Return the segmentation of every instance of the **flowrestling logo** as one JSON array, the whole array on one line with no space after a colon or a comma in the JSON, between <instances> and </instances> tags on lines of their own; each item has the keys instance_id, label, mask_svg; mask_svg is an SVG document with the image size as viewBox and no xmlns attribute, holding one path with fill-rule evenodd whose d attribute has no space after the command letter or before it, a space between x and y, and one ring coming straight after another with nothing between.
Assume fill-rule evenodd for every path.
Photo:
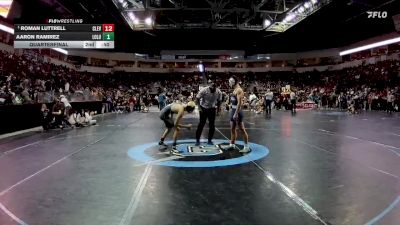
<instances>
[{"instance_id":1,"label":"flowrestling logo","mask_svg":"<svg viewBox=\"0 0 400 225\"><path fill-rule=\"evenodd\" d=\"M367 11L368 17L369 18L387 18L387 12L385 11Z\"/></svg>"}]
</instances>

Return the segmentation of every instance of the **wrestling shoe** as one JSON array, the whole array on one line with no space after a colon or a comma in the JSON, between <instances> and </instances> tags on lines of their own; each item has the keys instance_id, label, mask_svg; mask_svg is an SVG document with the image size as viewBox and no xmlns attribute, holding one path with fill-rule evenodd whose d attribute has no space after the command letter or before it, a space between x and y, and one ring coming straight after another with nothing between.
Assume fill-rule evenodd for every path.
<instances>
[{"instance_id":1,"label":"wrestling shoe","mask_svg":"<svg viewBox=\"0 0 400 225\"><path fill-rule=\"evenodd\" d=\"M247 153L251 151L249 147L247 146L246 146L241 150L238 151L241 153Z\"/></svg>"},{"instance_id":2,"label":"wrestling shoe","mask_svg":"<svg viewBox=\"0 0 400 225\"><path fill-rule=\"evenodd\" d=\"M163 142L165 141L160 141L158 144L158 145L162 146L166 146L168 145Z\"/></svg>"},{"instance_id":3,"label":"wrestling shoe","mask_svg":"<svg viewBox=\"0 0 400 225\"><path fill-rule=\"evenodd\" d=\"M178 150L177 146L172 146L172 148L170 152L171 154L175 155L179 155L182 153Z\"/></svg>"}]
</instances>

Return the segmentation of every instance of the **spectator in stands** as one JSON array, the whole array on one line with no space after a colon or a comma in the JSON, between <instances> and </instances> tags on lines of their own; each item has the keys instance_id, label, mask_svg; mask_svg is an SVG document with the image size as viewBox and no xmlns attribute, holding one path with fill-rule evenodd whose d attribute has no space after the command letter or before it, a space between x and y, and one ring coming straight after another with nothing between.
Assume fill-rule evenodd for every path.
<instances>
[{"instance_id":1,"label":"spectator in stands","mask_svg":"<svg viewBox=\"0 0 400 225\"><path fill-rule=\"evenodd\" d=\"M160 110L161 111L166 105L167 98L165 94L164 93L160 93L158 97L159 108Z\"/></svg>"},{"instance_id":2,"label":"spectator in stands","mask_svg":"<svg viewBox=\"0 0 400 225\"><path fill-rule=\"evenodd\" d=\"M129 102L129 112L133 112L134 111L134 107L136 100L134 95L130 95Z\"/></svg>"},{"instance_id":3,"label":"spectator in stands","mask_svg":"<svg viewBox=\"0 0 400 225\"><path fill-rule=\"evenodd\" d=\"M394 104L395 98L394 93L393 95L392 91L388 91L387 97L387 101L386 108L387 113L391 114L394 108Z\"/></svg>"}]
</instances>

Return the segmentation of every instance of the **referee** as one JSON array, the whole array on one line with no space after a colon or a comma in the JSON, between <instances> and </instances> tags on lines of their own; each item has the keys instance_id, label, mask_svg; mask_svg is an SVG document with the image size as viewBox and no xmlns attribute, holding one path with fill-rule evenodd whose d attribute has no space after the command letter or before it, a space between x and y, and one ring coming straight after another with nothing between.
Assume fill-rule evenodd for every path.
<instances>
[{"instance_id":1,"label":"referee","mask_svg":"<svg viewBox=\"0 0 400 225\"><path fill-rule=\"evenodd\" d=\"M222 92L217 88L215 83L211 82L209 86L204 88L200 90L196 97L196 102L198 106L200 115L200 121L197 128L196 133L196 146L200 146L200 137L207 120L208 119L209 124L209 128L208 143L206 144L213 145L212 141L215 130L215 122L216 114L220 112L220 107L222 99Z\"/></svg>"}]
</instances>

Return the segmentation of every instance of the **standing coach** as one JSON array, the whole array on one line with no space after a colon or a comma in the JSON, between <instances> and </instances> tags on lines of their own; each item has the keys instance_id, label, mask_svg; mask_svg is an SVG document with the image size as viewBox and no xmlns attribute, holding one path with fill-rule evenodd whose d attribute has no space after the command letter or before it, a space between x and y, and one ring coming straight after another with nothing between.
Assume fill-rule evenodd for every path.
<instances>
[{"instance_id":1,"label":"standing coach","mask_svg":"<svg viewBox=\"0 0 400 225\"><path fill-rule=\"evenodd\" d=\"M209 86L204 88L200 90L196 97L196 102L198 106L200 115L200 121L197 128L196 133L196 146L200 146L200 137L202 133L204 126L208 118L209 126L208 144L211 145L214 143L212 141L215 130L215 120L216 116L220 111L220 107L222 99L222 92L217 88L215 83L210 83Z\"/></svg>"}]
</instances>

